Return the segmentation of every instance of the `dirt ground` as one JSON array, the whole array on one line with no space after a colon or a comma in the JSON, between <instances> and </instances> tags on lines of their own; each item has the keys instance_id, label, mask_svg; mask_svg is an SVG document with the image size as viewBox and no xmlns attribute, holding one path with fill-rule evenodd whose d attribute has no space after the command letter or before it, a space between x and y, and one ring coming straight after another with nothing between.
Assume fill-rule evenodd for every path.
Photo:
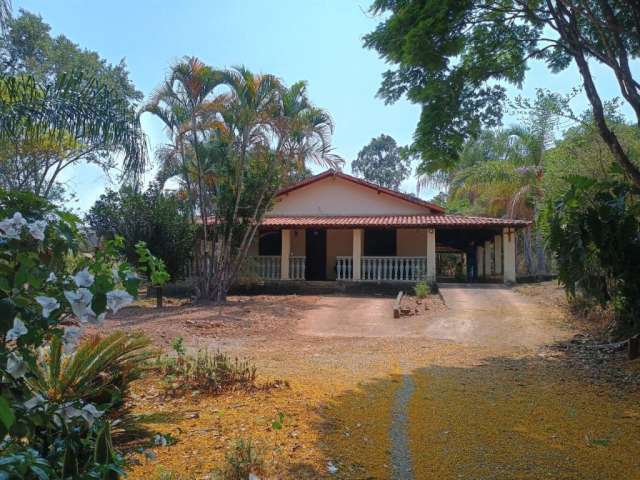
<instances>
[{"instance_id":1,"label":"dirt ground","mask_svg":"<svg viewBox=\"0 0 640 480\"><path fill-rule=\"evenodd\" d=\"M131 456L135 462L128 477L134 479L173 478L214 479L236 439L253 439L264 461L260 478L289 478L544 479L636 479L640 470L640 396L633 382L640 367L617 357L614 363L575 355L570 347L576 326L568 322L560 291L552 283L511 290L444 287L441 298L435 295L419 305L411 303L412 315L393 320L391 299L330 296L270 296L232 297L224 307L182 305L177 299L160 311L145 305L128 308L107 322L106 329L144 330L164 349L179 335L191 349L219 349L256 362L261 383L282 378L289 386L251 392L238 391L213 397L197 392L178 398L166 397L157 378L150 377L135 384L133 401L136 411L159 414L153 428L171 437L171 445L150 447ZM272 422L284 413L283 429L273 429Z\"/></svg>"}]
</instances>

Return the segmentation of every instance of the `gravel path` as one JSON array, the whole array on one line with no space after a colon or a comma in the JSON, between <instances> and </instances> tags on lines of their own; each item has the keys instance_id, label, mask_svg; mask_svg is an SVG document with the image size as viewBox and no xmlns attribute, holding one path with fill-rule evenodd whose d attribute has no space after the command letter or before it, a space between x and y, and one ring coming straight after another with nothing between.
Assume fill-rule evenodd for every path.
<instances>
[{"instance_id":1,"label":"gravel path","mask_svg":"<svg viewBox=\"0 0 640 480\"><path fill-rule=\"evenodd\" d=\"M391 449L392 478L399 480L407 480L413 478L409 436L408 433L408 407L409 401L415 389L415 385L411 376L404 374L401 388L397 391L392 414L392 421L390 429Z\"/></svg>"}]
</instances>

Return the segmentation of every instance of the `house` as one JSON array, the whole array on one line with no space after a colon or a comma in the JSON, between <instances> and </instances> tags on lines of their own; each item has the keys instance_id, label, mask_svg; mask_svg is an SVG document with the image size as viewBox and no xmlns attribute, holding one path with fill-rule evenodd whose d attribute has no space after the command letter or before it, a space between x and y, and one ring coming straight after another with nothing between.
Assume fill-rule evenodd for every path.
<instances>
[{"instance_id":1,"label":"house","mask_svg":"<svg viewBox=\"0 0 640 480\"><path fill-rule=\"evenodd\" d=\"M348 282L367 281L435 281L437 256L444 253L459 255L461 263L474 258L477 276L482 279L502 279L506 284L516 281L515 230L529 225L527 221L511 219L447 215L442 207L407 194L388 189L338 171L329 170L283 189L277 195L275 205L262 222L256 239L250 249L249 262L257 275L266 280L332 280Z\"/></svg>"}]
</instances>

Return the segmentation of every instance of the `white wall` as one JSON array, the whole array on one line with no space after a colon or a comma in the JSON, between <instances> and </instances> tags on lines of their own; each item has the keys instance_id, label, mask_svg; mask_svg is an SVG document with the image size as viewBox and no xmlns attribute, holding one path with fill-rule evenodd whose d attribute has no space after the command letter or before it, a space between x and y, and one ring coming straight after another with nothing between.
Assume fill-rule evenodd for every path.
<instances>
[{"instance_id":1,"label":"white wall","mask_svg":"<svg viewBox=\"0 0 640 480\"><path fill-rule=\"evenodd\" d=\"M378 193L374 190L347 180L331 176L292 191L276 199L276 204L268 215L290 215L294 216L309 215L373 215L412 214L430 214L431 210L427 207L420 206L384 193Z\"/></svg>"}]
</instances>

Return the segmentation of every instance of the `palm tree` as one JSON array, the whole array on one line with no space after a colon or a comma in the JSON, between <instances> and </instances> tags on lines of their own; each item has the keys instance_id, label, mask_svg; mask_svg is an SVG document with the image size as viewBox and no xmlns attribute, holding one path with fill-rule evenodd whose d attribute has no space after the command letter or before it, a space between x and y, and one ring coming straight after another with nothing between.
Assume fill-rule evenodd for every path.
<instances>
[{"instance_id":1,"label":"palm tree","mask_svg":"<svg viewBox=\"0 0 640 480\"><path fill-rule=\"evenodd\" d=\"M191 185L185 142L188 142L195 161L198 208L203 224L204 246L202 263L199 267L201 281L200 292L209 291L209 250L208 205L203 178L203 157L200 145L206 132L205 122L210 115L210 95L221 82L220 75L195 57L187 57L172 66L168 78L154 94L143 110L158 116L165 124L172 140L172 149L165 149L160 153L166 163L180 156L182 175L190 195Z\"/></svg>"},{"instance_id":2,"label":"palm tree","mask_svg":"<svg viewBox=\"0 0 640 480\"><path fill-rule=\"evenodd\" d=\"M306 94L306 84L300 82L287 89L276 76L254 73L243 67L214 71L196 59L188 58L173 67L167 80L156 92L144 110L156 114L165 124L172 142L160 151L164 167L161 171L164 176L180 170L186 183L194 178L197 185L199 210L207 252L211 246L211 261L207 258L201 268L200 296L222 302L246 255L259 224L279 189L288 179L292 170L302 170L306 161L311 161L336 167L341 160L331 152L330 138L333 131L333 124L329 115L311 103Z\"/></svg>"},{"instance_id":3,"label":"palm tree","mask_svg":"<svg viewBox=\"0 0 640 480\"><path fill-rule=\"evenodd\" d=\"M28 75L13 76L0 74L0 141L6 144L2 150L19 152L22 146L39 142L57 143L61 145L71 143L99 146L123 153L124 161L122 168L123 179L137 183L147 164L146 142L137 114L127 101L114 97L106 86L93 79L88 79L77 73L69 73L43 83ZM49 190L62 170L77 161L76 157L60 157L52 162L49 169L45 169L43 178L37 179L45 193Z\"/></svg>"},{"instance_id":4,"label":"palm tree","mask_svg":"<svg viewBox=\"0 0 640 480\"><path fill-rule=\"evenodd\" d=\"M484 131L478 139L467 142L460 155L460 160L455 169L447 172L440 172L436 175L418 177L418 185L435 184L446 187L448 193L447 202L450 206L457 206L466 213L532 220L536 220L539 206L542 196L540 186L544 171L544 151L548 142L549 132L545 129L536 129L529 127L516 126L508 129ZM539 229L535 227L536 239L535 243L537 262L536 273L546 272L546 266L542 238ZM533 272L529 232L524 237L525 258L529 270Z\"/></svg>"}]
</instances>

